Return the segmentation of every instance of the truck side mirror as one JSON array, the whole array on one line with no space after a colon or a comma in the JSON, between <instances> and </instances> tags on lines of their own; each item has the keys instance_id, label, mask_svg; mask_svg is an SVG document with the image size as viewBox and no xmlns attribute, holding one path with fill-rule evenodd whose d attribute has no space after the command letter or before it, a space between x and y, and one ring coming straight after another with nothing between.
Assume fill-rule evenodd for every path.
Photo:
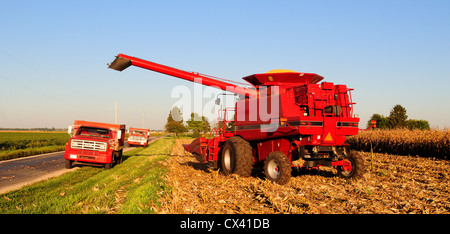
<instances>
[{"instance_id":1,"label":"truck side mirror","mask_svg":"<svg viewBox=\"0 0 450 234\"><path fill-rule=\"evenodd\" d=\"M69 125L68 127L68 131L67 131L70 136L72 137L73 125Z\"/></svg>"},{"instance_id":2,"label":"truck side mirror","mask_svg":"<svg viewBox=\"0 0 450 234\"><path fill-rule=\"evenodd\" d=\"M117 134L117 138L120 139L122 138L122 131L120 130L118 130Z\"/></svg>"},{"instance_id":3,"label":"truck side mirror","mask_svg":"<svg viewBox=\"0 0 450 234\"><path fill-rule=\"evenodd\" d=\"M218 97L215 101L216 106L217 105L220 105L220 99Z\"/></svg>"}]
</instances>

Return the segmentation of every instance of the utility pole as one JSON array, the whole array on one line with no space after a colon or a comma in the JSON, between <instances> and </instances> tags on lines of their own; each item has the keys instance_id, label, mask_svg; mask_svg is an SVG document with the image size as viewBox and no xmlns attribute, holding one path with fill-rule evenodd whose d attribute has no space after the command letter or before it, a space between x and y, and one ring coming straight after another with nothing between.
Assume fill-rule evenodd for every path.
<instances>
[{"instance_id":1,"label":"utility pole","mask_svg":"<svg viewBox=\"0 0 450 234\"><path fill-rule=\"evenodd\" d=\"M117 98L115 101L115 124L117 124Z\"/></svg>"}]
</instances>

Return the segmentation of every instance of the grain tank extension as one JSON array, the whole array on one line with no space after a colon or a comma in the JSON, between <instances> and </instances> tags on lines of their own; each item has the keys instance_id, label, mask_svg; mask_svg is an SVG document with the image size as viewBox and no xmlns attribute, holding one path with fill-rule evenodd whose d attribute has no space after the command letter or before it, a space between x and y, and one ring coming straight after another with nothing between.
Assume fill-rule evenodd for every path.
<instances>
[{"instance_id":1,"label":"grain tank extension","mask_svg":"<svg viewBox=\"0 0 450 234\"><path fill-rule=\"evenodd\" d=\"M359 118L353 114L353 104L351 90L345 85L336 85L330 82L321 82L323 77L314 73L304 73L287 70L273 70L269 72L247 76L243 78L249 85L245 87L222 81L210 76L181 70L126 55L119 54L109 67L121 71L132 65L168 75L235 93L239 95L239 99L236 103L234 108L223 109L219 118L219 127L211 130L210 134L207 138L201 137L195 140L189 145L184 145L186 150L201 157L203 162L208 164L226 174L234 173L244 176L250 176L254 167L263 167L266 178L283 185L289 181L292 168L303 169L317 169L321 166L335 167L339 176L346 178L357 178L362 177L364 170L363 159L356 153L349 150L349 145L346 141L347 136L356 135L358 131ZM227 128L230 122L234 122L234 131ZM233 118L228 115L234 111Z\"/></svg>"}]
</instances>

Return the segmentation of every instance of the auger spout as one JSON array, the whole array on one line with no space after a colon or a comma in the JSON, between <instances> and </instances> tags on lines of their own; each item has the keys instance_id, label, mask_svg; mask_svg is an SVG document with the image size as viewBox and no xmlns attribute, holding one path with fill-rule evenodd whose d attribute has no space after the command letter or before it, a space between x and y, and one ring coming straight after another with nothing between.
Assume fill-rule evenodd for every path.
<instances>
[{"instance_id":1,"label":"auger spout","mask_svg":"<svg viewBox=\"0 0 450 234\"><path fill-rule=\"evenodd\" d=\"M229 83L211 78L205 75L193 72L189 72L167 66L145 60L130 56L122 54L118 54L113 62L109 66L109 68L120 71L122 71L132 65L171 76L190 81L217 88L222 90L231 92L242 95L246 97L256 97L257 93L256 89L242 87Z\"/></svg>"}]
</instances>

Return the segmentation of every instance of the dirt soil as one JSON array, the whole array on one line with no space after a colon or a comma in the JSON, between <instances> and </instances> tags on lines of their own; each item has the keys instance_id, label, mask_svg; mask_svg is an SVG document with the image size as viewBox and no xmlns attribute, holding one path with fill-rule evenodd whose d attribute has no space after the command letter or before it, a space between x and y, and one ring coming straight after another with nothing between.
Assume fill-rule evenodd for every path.
<instances>
[{"instance_id":1,"label":"dirt soil","mask_svg":"<svg viewBox=\"0 0 450 234\"><path fill-rule=\"evenodd\" d=\"M154 206L155 213L207 213L233 214L276 213L372 213L450 213L450 162L446 160L441 160L411 156L400 156L384 154L360 152L363 156L365 161L366 171L364 178L356 181L340 178L335 175L333 170L305 171L300 172L293 176L288 184L280 185L264 180L263 175L245 178L235 175L225 176L217 171L209 168L184 151L182 145L193 141L188 139L179 139L173 149L173 155L169 160L161 163L166 164L170 171L165 180L172 189L169 193L163 195L160 207Z\"/></svg>"}]
</instances>

